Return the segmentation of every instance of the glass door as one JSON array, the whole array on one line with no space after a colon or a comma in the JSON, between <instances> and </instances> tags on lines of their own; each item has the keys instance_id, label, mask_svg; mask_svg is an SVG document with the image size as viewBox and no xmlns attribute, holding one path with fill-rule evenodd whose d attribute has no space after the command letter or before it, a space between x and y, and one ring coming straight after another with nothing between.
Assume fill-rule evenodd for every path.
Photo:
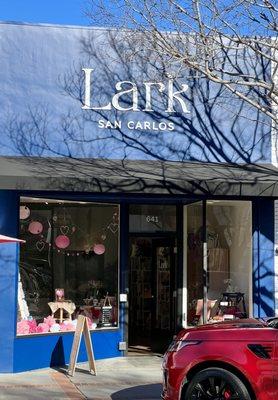
<instances>
[{"instance_id":1,"label":"glass door","mask_svg":"<svg viewBox=\"0 0 278 400\"><path fill-rule=\"evenodd\" d=\"M164 345L168 344L172 337L175 327L175 299L174 294L176 270L175 239L169 237L163 238L153 239L153 250L154 268L156 276L155 279L155 295L156 299L152 327L153 340L152 347L154 348L158 343L157 351L162 351L166 350Z\"/></svg>"},{"instance_id":2,"label":"glass door","mask_svg":"<svg viewBox=\"0 0 278 400\"><path fill-rule=\"evenodd\" d=\"M206 205L207 263L207 287L208 307L212 304L217 304L211 311L209 316L211 321L215 321L230 320L238 318L245 318L252 315L252 205L250 201L230 200L207 200Z\"/></svg>"},{"instance_id":3,"label":"glass door","mask_svg":"<svg viewBox=\"0 0 278 400\"><path fill-rule=\"evenodd\" d=\"M250 201L224 200L210 200L188 204L184 206L184 251L183 314L183 326L199 325L204 323L244 318L252 315L252 206Z\"/></svg>"},{"instance_id":4,"label":"glass door","mask_svg":"<svg viewBox=\"0 0 278 400\"><path fill-rule=\"evenodd\" d=\"M129 347L136 347L137 350L149 350L150 346L152 319L154 296L153 280L152 257L152 243L150 238L144 238L142 237L136 238L131 237L130 242L129 262L130 264L130 282L129 286L130 290L129 303L129 331L128 335L129 339Z\"/></svg>"},{"instance_id":5,"label":"glass door","mask_svg":"<svg viewBox=\"0 0 278 400\"><path fill-rule=\"evenodd\" d=\"M207 322L208 317L207 302L207 256L205 224L205 201L202 201L189 204L184 207L184 282L183 305L184 325L187 326L198 325Z\"/></svg>"},{"instance_id":6,"label":"glass door","mask_svg":"<svg viewBox=\"0 0 278 400\"><path fill-rule=\"evenodd\" d=\"M173 295L176 269L175 239L172 237L130 237L130 290L129 313L129 347L144 350L150 350L156 352L164 352L166 349L173 334L175 318L175 299Z\"/></svg>"}]
</instances>

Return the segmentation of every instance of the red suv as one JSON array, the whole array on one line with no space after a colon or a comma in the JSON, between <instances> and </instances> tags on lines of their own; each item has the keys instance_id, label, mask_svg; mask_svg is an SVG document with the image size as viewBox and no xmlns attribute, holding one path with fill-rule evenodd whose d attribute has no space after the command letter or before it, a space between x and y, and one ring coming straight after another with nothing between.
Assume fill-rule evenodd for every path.
<instances>
[{"instance_id":1,"label":"red suv","mask_svg":"<svg viewBox=\"0 0 278 400\"><path fill-rule=\"evenodd\" d=\"M163 388L162 399L167 400L278 400L278 328L278 319L267 322L249 319L207 325L182 330L174 339L164 356L163 363Z\"/></svg>"}]
</instances>

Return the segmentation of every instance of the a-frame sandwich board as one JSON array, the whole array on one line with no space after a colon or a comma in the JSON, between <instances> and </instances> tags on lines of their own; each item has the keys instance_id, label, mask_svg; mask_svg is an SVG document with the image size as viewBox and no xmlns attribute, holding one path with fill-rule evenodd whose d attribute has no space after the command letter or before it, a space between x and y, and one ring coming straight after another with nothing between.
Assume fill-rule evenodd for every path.
<instances>
[{"instance_id":1,"label":"a-frame sandwich board","mask_svg":"<svg viewBox=\"0 0 278 400\"><path fill-rule=\"evenodd\" d=\"M77 359L80 347L81 340L82 336L82 332L84 334L84 338L88 357L89 369L92 374L97 375L95 362L94 355L89 327L87 317L83 316L84 315L79 315L78 317L76 329L73 341L68 369L68 374L73 376L75 372Z\"/></svg>"}]
</instances>

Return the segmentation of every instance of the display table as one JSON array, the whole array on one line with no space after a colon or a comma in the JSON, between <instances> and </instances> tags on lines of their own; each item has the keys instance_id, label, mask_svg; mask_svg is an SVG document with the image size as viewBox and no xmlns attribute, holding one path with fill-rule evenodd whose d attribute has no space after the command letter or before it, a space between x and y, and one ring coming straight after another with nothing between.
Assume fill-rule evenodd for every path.
<instances>
[{"instance_id":1,"label":"display table","mask_svg":"<svg viewBox=\"0 0 278 400\"><path fill-rule=\"evenodd\" d=\"M85 316L86 316L92 320L99 319L101 315L101 308L102 307L98 306L83 305L79 307L80 313Z\"/></svg>"},{"instance_id":2,"label":"display table","mask_svg":"<svg viewBox=\"0 0 278 400\"><path fill-rule=\"evenodd\" d=\"M55 314L58 310L60 311L59 316L59 318L56 318L61 324L65 318L63 317L64 311L68 314L68 319L72 320L72 317L71 317L76 308L75 304L71 301L56 301L54 302L49 302L48 304L50 308L52 313L52 317L55 318Z\"/></svg>"},{"instance_id":3,"label":"display table","mask_svg":"<svg viewBox=\"0 0 278 400\"><path fill-rule=\"evenodd\" d=\"M227 314L235 317L236 318L247 318L247 311L245 303L245 294L240 292L223 292L220 300L218 308L217 315L223 315L223 316Z\"/></svg>"}]
</instances>

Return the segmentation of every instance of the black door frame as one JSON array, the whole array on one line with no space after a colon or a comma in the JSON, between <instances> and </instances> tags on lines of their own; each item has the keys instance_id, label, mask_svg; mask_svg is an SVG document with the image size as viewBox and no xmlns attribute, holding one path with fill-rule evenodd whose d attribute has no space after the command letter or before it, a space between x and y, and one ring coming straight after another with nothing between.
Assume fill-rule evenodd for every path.
<instances>
[{"instance_id":1,"label":"black door frame","mask_svg":"<svg viewBox=\"0 0 278 400\"><path fill-rule=\"evenodd\" d=\"M202 233L201 237L202 253L202 269L203 291L203 306L202 313L203 323L207 323L207 306L208 294L207 296L208 290L208 260L207 237L207 199L199 200L201 199L197 199L189 203L184 204L182 207L192 205L190 204L200 203L202 210L201 209L202 215ZM187 325L187 310L183 318L183 322ZM182 273L188 275L188 265L185 271ZM186 299L186 307L188 307L188 299ZM185 246L184 240L182 246ZM187 283L187 276L186 281Z\"/></svg>"},{"instance_id":2,"label":"black door frame","mask_svg":"<svg viewBox=\"0 0 278 400\"><path fill-rule=\"evenodd\" d=\"M198 202L202 202L203 206L203 268L204 290L204 299L206 299L207 285L207 276L206 225L206 203L207 199L203 199L199 197L179 199L174 198L169 201L155 199L137 198L122 201L120 205L120 221L121 225L120 234L120 284L119 282L120 293L126 293L128 299L130 294L129 289L129 241L130 237L164 237L171 236L176 238L177 250L176 281L176 288L175 307L176 313L175 317L174 332L175 333L182 329L185 322L185 315L183 311L183 303L184 259L184 206ZM129 232L129 206L133 204L170 204L176 207L176 232ZM122 340L126 342L127 346L123 354L127 356L129 323L129 301L119 304L119 315L120 327L123 333ZM205 300L203 312L205 318L207 304Z\"/></svg>"}]
</instances>

